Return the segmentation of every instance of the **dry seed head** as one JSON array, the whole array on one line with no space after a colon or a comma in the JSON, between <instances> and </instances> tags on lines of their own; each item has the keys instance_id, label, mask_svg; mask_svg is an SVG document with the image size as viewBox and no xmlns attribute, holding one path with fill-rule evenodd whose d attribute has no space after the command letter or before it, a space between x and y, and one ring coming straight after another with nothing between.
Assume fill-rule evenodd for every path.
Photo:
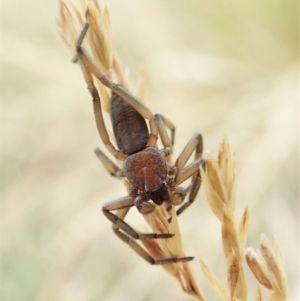
<instances>
[{"instance_id":1,"label":"dry seed head","mask_svg":"<svg viewBox=\"0 0 300 301\"><path fill-rule=\"evenodd\" d=\"M218 167L219 165L221 179L227 193L228 205L230 208L231 206L231 211L234 211L235 203L236 178L236 171L235 162L231 154L229 142L227 137L226 135L222 142L219 150L218 163Z\"/></svg>"},{"instance_id":2,"label":"dry seed head","mask_svg":"<svg viewBox=\"0 0 300 301\"><path fill-rule=\"evenodd\" d=\"M222 223L224 215L223 217L225 211L233 212L235 205L236 174L235 167L235 163L230 152L230 149L228 139L225 137L220 147L218 159L218 162L216 162L210 158L206 158L205 167L205 172L202 168L201 173L202 171L203 184L210 207L214 213Z\"/></svg>"},{"instance_id":3,"label":"dry seed head","mask_svg":"<svg viewBox=\"0 0 300 301\"><path fill-rule=\"evenodd\" d=\"M75 49L76 42L84 22L84 19L81 13L80 14L81 9L75 6L77 2L73 3L74 2L59 0L59 15L56 21L57 21L58 30L61 37L71 52L73 58L76 54Z\"/></svg>"},{"instance_id":4,"label":"dry seed head","mask_svg":"<svg viewBox=\"0 0 300 301\"><path fill-rule=\"evenodd\" d=\"M277 259L272 249L270 242L264 234L262 234L261 237L261 252L265 262L267 265L269 269L273 274L277 283L278 287L282 287L282 281L283 277L282 276L282 272L280 267L278 264Z\"/></svg>"},{"instance_id":5,"label":"dry seed head","mask_svg":"<svg viewBox=\"0 0 300 301\"><path fill-rule=\"evenodd\" d=\"M87 11L87 20L90 25L90 29L88 32L88 38L89 44L91 48L93 57L95 60L105 72L109 71L112 67L113 61L113 50L111 36L111 32L109 15L108 11L107 6L98 2L94 0L88 2Z\"/></svg>"},{"instance_id":6,"label":"dry seed head","mask_svg":"<svg viewBox=\"0 0 300 301\"><path fill-rule=\"evenodd\" d=\"M90 25L87 37L84 42L87 49L92 51L91 54L97 64L105 71L107 71L111 69L113 61L113 54L111 36L110 24L108 10L106 5L100 4L95 0L85 1L87 0L75 1L59 0L59 15L57 19L58 31L72 53L73 58L76 54L76 48L75 48L77 40L85 22L87 21Z\"/></svg>"},{"instance_id":7,"label":"dry seed head","mask_svg":"<svg viewBox=\"0 0 300 301\"><path fill-rule=\"evenodd\" d=\"M246 259L249 266L252 272L258 281L267 288L271 290L271 301L283 301L288 300L287 286L287 282L283 267L282 259L278 245L275 240L275 253L268 239L262 233L261 238L261 252L256 252L251 248L246 249Z\"/></svg>"},{"instance_id":8,"label":"dry seed head","mask_svg":"<svg viewBox=\"0 0 300 301\"><path fill-rule=\"evenodd\" d=\"M262 257L251 248L247 248L245 254L246 260L249 267L256 278L262 285L268 289L272 289L272 281L270 280L271 276L264 262L263 261Z\"/></svg>"},{"instance_id":9,"label":"dry seed head","mask_svg":"<svg viewBox=\"0 0 300 301\"><path fill-rule=\"evenodd\" d=\"M85 22L88 21L90 25L86 38L84 40L84 46L95 60L96 64L102 68L105 72L114 74L117 80L122 79L122 75L115 72L113 64L114 59L114 55L112 46L110 24L107 6L100 4L95 0L85 1L87 0L75 1L59 0L59 15L57 19L58 30L63 40L71 52L72 58L76 57L76 43ZM97 80L95 82L98 89L103 108L108 112L110 104L111 91Z\"/></svg>"},{"instance_id":10,"label":"dry seed head","mask_svg":"<svg viewBox=\"0 0 300 301\"><path fill-rule=\"evenodd\" d=\"M287 300L288 291L287 286L287 281L286 276L284 271L283 262L280 250L278 243L276 239L274 239L275 250L274 251L268 238L263 234L261 234L261 252L265 262L269 270L272 274L273 286L273 293L270 300L276 301L283 300Z\"/></svg>"},{"instance_id":11,"label":"dry seed head","mask_svg":"<svg viewBox=\"0 0 300 301\"><path fill-rule=\"evenodd\" d=\"M227 286L221 283L203 263L201 263L202 269L206 277L209 281L216 294L223 300L247 300L247 287L244 273L242 265L243 256L242 255L246 241L247 228L249 216L248 208L246 208L240 223L238 231L235 223L235 219L234 215L235 203L236 176L235 163L231 154L228 140L226 136L221 144L217 163L210 158L206 158L205 170L201 168L201 173L206 194L210 207L214 213L222 223L222 237L223 247L227 263Z\"/></svg>"}]
</instances>

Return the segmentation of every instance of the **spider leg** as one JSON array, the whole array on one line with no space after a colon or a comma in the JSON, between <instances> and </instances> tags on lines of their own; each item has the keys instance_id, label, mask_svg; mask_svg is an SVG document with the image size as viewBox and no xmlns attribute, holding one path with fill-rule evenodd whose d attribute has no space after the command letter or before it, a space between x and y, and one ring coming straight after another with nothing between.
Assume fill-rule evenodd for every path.
<instances>
[{"instance_id":1,"label":"spider leg","mask_svg":"<svg viewBox=\"0 0 300 301\"><path fill-rule=\"evenodd\" d=\"M126 197L122 198L108 203L103 206L103 211L106 217L113 222L113 230L116 235L140 256L152 265L158 265L169 264L179 262L184 262L192 260L195 257L184 257L178 258L174 257L163 259L156 260L143 248L133 239L153 239L164 238L162 239L171 238L174 234L166 233L158 234L154 233L146 234L140 234L135 231L132 227L127 224L124 220L128 212L133 205L133 199L129 196ZM116 214L112 214L109 210L118 210Z\"/></svg>"},{"instance_id":2,"label":"spider leg","mask_svg":"<svg viewBox=\"0 0 300 301\"><path fill-rule=\"evenodd\" d=\"M120 217L116 214L115 214L110 211L131 207L135 206L134 205L134 199L130 196L125 196L127 197L120 198L116 200L106 203L102 208L104 214L113 224L115 228L119 228L123 230L126 234L135 239L143 240L144 239L158 239L162 238L163 239L170 238L174 236L174 234L168 233L139 233L133 229L130 225L123 220L124 219L126 215Z\"/></svg>"},{"instance_id":3,"label":"spider leg","mask_svg":"<svg viewBox=\"0 0 300 301\"><path fill-rule=\"evenodd\" d=\"M125 233L120 231L120 228L115 224L113 224L113 230L117 237L127 244L135 252L144 259L151 264L155 264L155 260L148 254L144 248L143 248L128 235ZM120 209L119 209L116 214L119 218L123 220L126 216L131 207Z\"/></svg>"},{"instance_id":4,"label":"spider leg","mask_svg":"<svg viewBox=\"0 0 300 301\"><path fill-rule=\"evenodd\" d=\"M119 227L115 224L113 224L113 230L116 236L128 245L135 252L144 259L151 264L155 264L155 260L150 255L150 254L136 242L130 236L123 232L121 232ZM123 221L131 207L127 208L119 209L116 214L122 221Z\"/></svg>"},{"instance_id":5,"label":"spider leg","mask_svg":"<svg viewBox=\"0 0 300 301\"><path fill-rule=\"evenodd\" d=\"M179 262L184 262L192 260L195 257L184 257L178 258L174 257L163 259L156 260L142 247L133 239L125 233L120 231L118 227L114 225L113 228L115 234L125 243L136 253L145 260L152 265L158 265L169 264ZM125 216L128 213L126 212Z\"/></svg>"},{"instance_id":6,"label":"spider leg","mask_svg":"<svg viewBox=\"0 0 300 301\"><path fill-rule=\"evenodd\" d=\"M97 147L94 151L94 152L105 168L110 175L114 176L119 178L119 176L117 174L117 172L121 169L112 161L98 148Z\"/></svg>"},{"instance_id":7,"label":"spider leg","mask_svg":"<svg viewBox=\"0 0 300 301\"><path fill-rule=\"evenodd\" d=\"M125 154L124 154L115 148L113 144L111 143L105 124L103 119L101 103L98 91L94 85L92 75L86 66L80 60L80 65L86 82L88 86L88 89L92 97L95 117L98 131L103 142L108 151L116 158L123 161L129 156Z\"/></svg>"},{"instance_id":8,"label":"spider leg","mask_svg":"<svg viewBox=\"0 0 300 301\"><path fill-rule=\"evenodd\" d=\"M91 94L94 93L95 87L90 88L89 86L92 82L92 74L104 85L109 88L119 96L125 101L131 105L135 110L145 118L149 120L150 136L148 141L147 146L155 146L158 138L158 131L156 122L155 117L151 111L137 98L133 95L121 85L117 83L112 82L108 76L100 69L89 55L81 45L89 27L89 23L85 23L81 33L76 44L76 49L79 61L80 61L83 68L84 73L89 73L90 78L86 81L88 85Z\"/></svg>"},{"instance_id":9,"label":"spider leg","mask_svg":"<svg viewBox=\"0 0 300 301\"><path fill-rule=\"evenodd\" d=\"M190 206L194 201L197 195L201 185L201 178L199 170L195 175L193 179L192 185L190 190L189 193L188 201L181 205L176 211L177 216L180 214Z\"/></svg>"},{"instance_id":10,"label":"spider leg","mask_svg":"<svg viewBox=\"0 0 300 301\"><path fill-rule=\"evenodd\" d=\"M172 148L174 144L175 126L174 127L173 123L160 114L155 114L155 118L157 123L158 130L162 143L164 147L170 147L172 150ZM167 127L171 132L171 140L166 130Z\"/></svg>"},{"instance_id":11,"label":"spider leg","mask_svg":"<svg viewBox=\"0 0 300 301\"><path fill-rule=\"evenodd\" d=\"M172 147L174 145L175 135L175 131L176 129L174 124L164 116L160 114L159 114L163 122L167 129L168 128L171 132L171 143Z\"/></svg>"},{"instance_id":12,"label":"spider leg","mask_svg":"<svg viewBox=\"0 0 300 301\"><path fill-rule=\"evenodd\" d=\"M189 176L183 175L187 174L189 169L191 169L195 162L202 163L197 161L202 158L203 148L203 142L202 135L198 133L195 133L191 138L184 148L181 153L178 157L175 163L175 166L179 172L178 173L176 179L176 183L179 184L186 180ZM195 151L195 161L191 163L188 167L184 167L194 151ZM196 175L193 171L193 182ZM186 178L181 178L184 177Z\"/></svg>"},{"instance_id":13,"label":"spider leg","mask_svg":"<svg viewBox=\"0 0 300 301\"><path fill-rule=\"evenodd\" d=\"M176 184L179 185L186 180L192 176L194 176L199 170L199 166L200 164L204 164L205 162L204 158L201 157L199 158L178 172L178 173L175 179Z\"/></svg>"},{"instance_id":14,"label":"spider leg","mask_svg":"<svg viewBox=\"0 0 300 301\"><path fill-rule=\"evenodd\" d=\"M203 147L203 142L201 134L196 133L189 141L179 156L175 163L175 165L179 170L175 180L177 185L181 184L183 182L190 177L192 177L192 183L189 189L189 194L188 201L179 207L176 212L178 216L191 205L194 201L200 188L201 184L201 177L199 167L199 165L206 163L202 157ZM195 160L185 168L184 167L190 157L195 150ZM182 200L185 199L183 195Z\"/></svg>"},{"instance_id":15,"label":"spider leg","mask_svg":"<svg viewBox=\"0 0 300 301\"><path fill-rule=\"evenodd\" d=\"M203 148L203 142L202 135L198 133L195 133L186 145L179 156L178 157L175 163L175 165L178 169L179 170L183 169L183 168L194 151L195 151L195 160L196 160L202 156Z\"/></svg>"}]
</instances>

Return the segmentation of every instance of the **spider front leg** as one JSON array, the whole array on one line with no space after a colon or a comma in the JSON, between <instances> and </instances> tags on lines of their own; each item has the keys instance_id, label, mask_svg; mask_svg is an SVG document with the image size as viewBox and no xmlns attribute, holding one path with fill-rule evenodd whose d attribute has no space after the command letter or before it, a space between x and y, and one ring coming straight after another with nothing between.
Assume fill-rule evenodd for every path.
<instances>
[{"instance_id":1,"label":"spider front leg","mask_svg":"<svg viewBox=\"0 0 300 301\"><path fill-rule=\"evenodd\" d=\"M119 84L112 82L108 76L99 68L81 45L87 32L89 25L90 24L86 23L83 28L77 42L76 47L77 54L83 70L90 93L93 95L96 94L94 86L92 83L92 74L104 85L109 88L120 97L130 105L145 119L149 120L150 134L147 146L155 146L158 138L158 130L156 122L155 117L151 111L140 101L122 86ZM97 114L101 114L101 120L99 120L99 127L103 126L102 122L103 122L102 112L97 106ZM111 154L116 150L110 150ZM166 120L167 124L170 123ZM118 153L119 157L122 156ZM108 148L111 148L110 144ZM92 97L95 98L96 95Z\"/></svg>"},{"instance_id":2,"label":"spider front leg","mask_svg":"<svg viewBox=\"0 0 300 301\"><path fill-rule=\"evenodd\" d=\"M141 257L145 260L152 265L159 265L170 264L179 262L183 262L190 261L194 259L195 258L190 256L186 257L179 257L181 258L174 257L162 259L155 260L149 253L130 237L124 233L120 231L119 230L119 229L114 227L113 229L116 235L124 242L135 252Z\"/></svg>"},{"instance_id":3,"label":"spider front leg","mask_svg":"<svg viewBox=\"0 0 300 301\"><path fill-rule=\"evenodd\" d=\"M107 203L102 207L104 215L118 228L122 229L126 234L135 239L143 240L144 239L151 239L170 238L174 236L174 234L168 233L139 233L133 229L130 225L123 220L126 217L121 218L117 215L111 212L112 211L126 208L135 206L135 201L131 196L127 196Z\"/></svg>"},{"instance_id":4,"label":"spider front leg","mask_svg":"<svg viewBox=\"0 0 300 301\"><path fill-rule=\"evenodd\" d=\"M104 144L107 149L116 159L124 161L128 156L115 148L113 144L112 144L103 119L102 111L101 102L98 91L97 90L93 82L92 74L90 72L82 62L80 60L80 64L86 83L87 83L88 89L92 97L93 103L94 113L96 121L97 128L101 138Z\"/></svg>"},{"instance_id":5,"label":"spider front leg","mask_svg":"<svg viewBox=\"0 0 300 301\"><path fill-rule=\"evenodd\" d=\"M134 240L137 239L141 240L146 239L166 239L170 238L174 236L174 234L168 233L163 233L159 234L155 233L139 233L135 230L128 224L124 220L130 208L134 206L134 201L132 197L127 196L108 203L103 206L103 212L106 217L113 223L113 230L116 235L124 242L130 246L136 253L148 262L153 265L158 265L189 261L193 259L193 257L180 257L182 258L173 257L164 259L156 260L144 249ZM118 210L117 214L110 213L113 210Z\"/></svg>"}]
</instances>

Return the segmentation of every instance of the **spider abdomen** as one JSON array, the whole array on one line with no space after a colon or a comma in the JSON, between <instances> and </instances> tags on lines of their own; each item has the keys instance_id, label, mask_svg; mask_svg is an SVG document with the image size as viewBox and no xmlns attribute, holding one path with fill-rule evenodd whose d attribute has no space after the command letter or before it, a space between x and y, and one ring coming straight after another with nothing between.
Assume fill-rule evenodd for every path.
<instances>
[{"instance_id":1,"label":"spider abdomen","mask_svg":"<svg viewBox=\"0 0 300 301\"><path fill-rule=\"evenodd\" d=\"M144 149L148 141L149 135L147 125L144 118L131 106L115 93L112 93L111 102L110 114L115 138L119 149L125 154L130 155Z\"/></svg>"}]
</instances>

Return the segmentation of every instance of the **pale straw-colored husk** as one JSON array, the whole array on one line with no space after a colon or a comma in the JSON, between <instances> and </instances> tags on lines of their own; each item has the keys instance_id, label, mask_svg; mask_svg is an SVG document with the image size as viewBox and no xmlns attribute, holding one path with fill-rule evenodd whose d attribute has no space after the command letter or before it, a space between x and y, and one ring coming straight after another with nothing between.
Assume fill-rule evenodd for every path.
<instances>
[{"instance_id":1,"label":"pale straw-colored husk","mask_svg":"<svg viewBox=\"0 0 300 301\"><path fill-rule=\"evenodd\" d=\"M260 250L255 250L251 247L247 248L246 253L246 257L247 263L253 274L260 284L269 290L270 290L270 301L283 301L288 300L287 283L286 277L284 269L282 257L278 243L276 239L274 239L274 248L271 244L267 237L262 233L260 244Z\"/></svg>"}]
</instances>

